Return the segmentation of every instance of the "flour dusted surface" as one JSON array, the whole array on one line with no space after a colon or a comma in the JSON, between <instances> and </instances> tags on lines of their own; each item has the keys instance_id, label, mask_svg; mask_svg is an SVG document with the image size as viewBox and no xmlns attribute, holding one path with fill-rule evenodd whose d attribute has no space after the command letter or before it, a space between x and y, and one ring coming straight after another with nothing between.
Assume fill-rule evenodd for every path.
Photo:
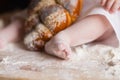
<instances>
[{"instance_id":1,"label":"flour dusted surface","mask_svg":"<svg viewBox=\"0 0 120 80\"><path fill-rule=\"evenodd\" d=\"M120 61L119 63L120 57L120 49L118 48L112 48L107 46L101 45L92 46L90 47L86 45L81 47L74 48L73 50L74 52L71 59L69 60L61 60L52 56L45 54L47 53L33 52L25 50L23 46L11 44L5 49L0 51L0 77L5 78L12 78L16 80L20 79L25 80L40 80L38 79L47 80L51 80L49 79L56 80L120 80L120 76L119 78L120 72ZM10 76L5 76L5 75L9 75ZM36 75L33 75L34 74ZM19 79L16 79L17 78Z\"/></svg>"}]
</instances>

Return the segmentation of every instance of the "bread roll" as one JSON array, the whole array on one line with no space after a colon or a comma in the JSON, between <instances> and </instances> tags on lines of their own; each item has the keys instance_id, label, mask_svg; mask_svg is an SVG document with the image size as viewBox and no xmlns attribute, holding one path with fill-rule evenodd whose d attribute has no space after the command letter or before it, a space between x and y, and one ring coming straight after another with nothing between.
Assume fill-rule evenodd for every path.
<instances>
[{"instance_id":1,"label":"bread roll","mask_svg":"<svg viewBox=\"0 0 120 80\"><path fill-rule=\"evenodd\" d=\"M76 21L79 15L82 8L82 0L32 0L29 8L28 9L28 13L29 17L27 19L25 23L25 29L26 35L24 41L24 42L26 46L29 50L40 50L40 51L44 49L44 47L45 43L51 39L54 35L70 26L70 25Z\"/></svg>"}]
</instances>

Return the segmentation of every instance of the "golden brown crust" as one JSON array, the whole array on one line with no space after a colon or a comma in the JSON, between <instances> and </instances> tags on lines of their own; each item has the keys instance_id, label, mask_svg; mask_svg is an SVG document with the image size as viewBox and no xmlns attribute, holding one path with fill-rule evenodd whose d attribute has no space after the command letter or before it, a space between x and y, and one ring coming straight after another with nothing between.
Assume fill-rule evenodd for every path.
<instances>
[{"instance_id":1,"label":"golden brown crust","mask_svg":"<svg viewBox=\"0 0 120 80\"><path fill-rule=\"evenodd\" d=\"M30 6L29 7L29 11L28 9L29 14L31 14L38 13L41 9L49 6L52 5L56 4L55 1L56 0L32 0Z\"/></svg>"},{"instance_id":2,"label":"golden brown crust","mask_svg":"<svg viewBox=\"0 0 120 80\"><path fill-rule=\"evenodd\" d=\"M52 5L41 10L40 16L41 14L40 18L41 20L52 33L55 34L69 26L71 23L71 18L69 18L70 16L69 12L65 10L62 6L55 4L57 5Z\"/></svg>"},{"instance_id":3,"label":"golden brown crust","mask_svg":"<svg viewBox=\"0 0 120 80\"><path fill-rule=\"evenodd\" d=\"M29 16L26 21L25 24L26 27L25 28L26 36L24 40L25 45L29 48L27 49L34 50L41 50L43 49L46 42L57 33L61 31L71 25L77 18L78 17L81 10L82 2L82 0L32 0L30 7L28 11Z\"/></svg>"},{"instance_id":4,"label":"golden brown crust","mask_svg":"<svg viewBox=\"0 0 120 80\"><path fill-rule=\"evenodd\" d=\"M73 22L76 20L79 15L82 8L82 0L56 0L58 4L62 5L64 8L68 10L71 16Z\"/></svg>"},{"instance_id":5,"label":"golden brown crust","mask_svg":"<svg viewBox=\"0 0 120 80\"><path fill-rule=\"evenodd\" d=\"M46 42L51 38L53 34L49 31L49 29L42 24L38 24L35 29L35 30L28 34L26 36L24 40L24 42L28 49L29 48L31 50L39 50L43 48L45 44L45 42Z\"/></svg>"},{"instance_id":6,"label":"golden brown crust","mask_svg":"<svg viewBox=\"0 0 120 80\"><path fill-rule=\"evenodd\" d=\"M25 23L25 32L26 34L30 32L34 29L36 25L40 23L38 14L33 14L28 18L27 19Z\"/></svg>"}]
</instances>

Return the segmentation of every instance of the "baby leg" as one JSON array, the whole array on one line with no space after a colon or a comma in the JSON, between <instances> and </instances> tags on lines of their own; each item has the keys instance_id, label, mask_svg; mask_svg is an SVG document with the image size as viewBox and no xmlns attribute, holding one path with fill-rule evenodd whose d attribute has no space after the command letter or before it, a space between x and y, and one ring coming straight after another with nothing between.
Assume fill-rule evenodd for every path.
<instances>
[{"instance_id":1,"label":"baby leg","mask_svg":"<svg viewBox=\"0 0 120 80\"><path fill-rule=\"evenodd\" d=\"M46 43L45 48L46 52L52 55L57 56L60 58L65 59L71 58L70 57L70 56L72 52L70 46L70 44L67 37L69 37L63 32L61 32L59 33L48 42Z\"/></svg>"},{"instance_id":2,"label":"baby leg","mask_svg":"<svg viewBox=\"0 0 120 80\"><path fill-rule=\"evenodd\" d=\"M5 28L0 31L0 48L3 48L8 44L6 43L18 41L20 38L20 30L22 25L20 21L15 21L13 22Z\"/></svg>"},{"instance_id":3,"label":"baby leg","mask_svg":"<svg viewBox=\"0 0 120 80\"><path fill-rule=\"evenodd\" d=\"M99 38L103 36L103 33L104 35L106 31L107 32L109 33L105 36L108 37L109 37L112 32L113 32L111 24L109 22L104 16L100 15L92 15L87 17L86 17L83 19L77 22L70 27L60 32L55 36L46 44L45 49L47 53L52 54L61 58L65 59L69 58L70 53L71 55L71 51L70 47L75 46L81 45L85 43L88 43L94 41ZM61 46L63 47L60 47Z\"/></svg>"}]
</instances>

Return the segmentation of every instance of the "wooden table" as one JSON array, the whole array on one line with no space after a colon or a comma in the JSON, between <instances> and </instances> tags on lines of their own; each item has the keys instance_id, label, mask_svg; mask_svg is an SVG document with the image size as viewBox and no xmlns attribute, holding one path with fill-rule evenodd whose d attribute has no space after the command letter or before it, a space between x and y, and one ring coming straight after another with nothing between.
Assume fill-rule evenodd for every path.
<instances>
[{"instance_id":1,"label":"wooden table","mask_svg":"<svg viewBox=\"0 0 120 80\"><path fill-rule=\"evenodd\" d=\"M88 47L85 46L74 49L73 57L69 60L62 60L52 56L45 54L47 53L34 52L25 50L25 49L22 45L16 44L11 44L5 49L0 51L0 80L120 80L120 76L119 78L120 73L120 69L115 67L118 66L118 67L120 66L119 62L114 64L112 61L116 56L115 57L115 52L119 52L120 54L120 50L119 49L115 49L115 51L113 48L101 45L96 46ZM114 71L117 70L119 71ZM111 59L111 63L110 61ZM120 58L120 55L119 56Z\"/></svg>"}]
</instances>

